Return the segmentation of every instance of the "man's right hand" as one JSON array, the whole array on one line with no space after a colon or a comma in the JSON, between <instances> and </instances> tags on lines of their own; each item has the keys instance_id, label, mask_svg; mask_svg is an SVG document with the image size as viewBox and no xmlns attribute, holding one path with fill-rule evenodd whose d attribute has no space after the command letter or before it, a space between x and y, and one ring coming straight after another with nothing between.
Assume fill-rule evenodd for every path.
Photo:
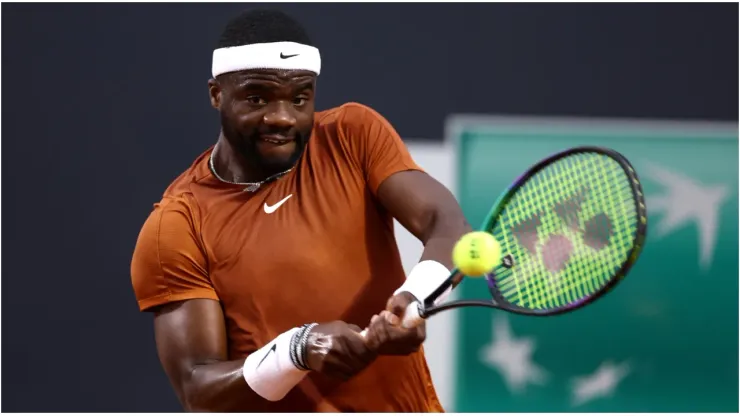
<instances>
[{"instance_id":1,"label":"man's right hand","mask_svg":"<svg viewBox=\"0 0 740 416\"><path fill-rule=\"evenodd\" d=\"M360 334L361 330L358 326L339 321L335 321L330 323L320 324L312 328L308 336L306 351L307 366L312 370L332 377L347 380L360 372L376 359L377 354L366 346L364 337Z\"/></svg>"}]
</instances>

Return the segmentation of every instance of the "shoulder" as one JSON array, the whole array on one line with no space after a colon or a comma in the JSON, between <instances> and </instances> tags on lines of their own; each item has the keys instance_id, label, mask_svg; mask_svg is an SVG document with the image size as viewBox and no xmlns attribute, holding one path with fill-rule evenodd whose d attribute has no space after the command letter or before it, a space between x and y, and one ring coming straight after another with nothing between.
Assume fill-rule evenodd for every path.
<instances>
[{"instance_id":1,"label":"shoulder","mask_svg":"<svg viewBox=\"0 0 740 416\"><path fill-rule=\"evenodd\" d=\"M184 243L186 239L196 240L192 238L197 234L197 217L194 205L188 196L170 197L164 196L161 201L155 204L153 209L143 224L138 237L136 253L146 256L159 252L162 246L169 248L176 247Z\"/></svg>"},{"instance_id":2,"label":"shoulder","mask_svg":"<svg viewBox=\"0 0 740 416\"><path fill-rule=\"evenodd\" d=\"M133 286L141 311L170 301L184 298L173 298L173 293L195 286L200 287L207 287L206 255L197 232L197 218L193 213L192 204L185 198L164 197L154 208L144 223L138 236L131 261L130 270Z\"/></svg>"},{"instance_id":3,"label":"shoulder","mask_svg":"<svg viewBox=\"0 0 740 416\"><path fill-rule=\"evenodd\" d=\"M163 194L163 198L186 198L192 195L192 186L198 184L209 178L210 174L208 164L210 155L214 147L211 146L194 160L191 165L177 176L169 185Z\"/></svg>"},{"instance_id":4,"label":"shoulder","mask_svg":"<svg viewBox=\"0 0 740 416\"><path fill-rule=\"evenodd\" d=\"M180 243L183 237L191 238L199 232L200 207L194 192L194 187L207 179L209 175L208 160L212 148L210 148L195 159L191 166L181 173L168 186L158 202L154 204L153 208L143 226L139 238L139 244L155 243L161 245L164 240L168 245Z\"/></svg>"},{"instance_id":5,"label":"shoulder","mask_svg":"<svg viewBox=\"0 0 740 416\"><path fill-rule=\"evenodd\" d=\"M163 198L162 202L156 205L144 224L137 240L131 262L130 269L131 281L140 310L144 311L170 302L197 298L218 299L210 281L206 253L198 236L191 205L184 198Z\"/></svg>"},{"instance_id":6,"label":"shoulder","mask_svg":"<svg viewBox=\"0 0 740 416\"><path fill-rule=\"evenodd\" d=\"M210 178L210 171L208 165L209 158L213 148L212 146L202 153L193 161L191 165L177 176L167 187L161 196L160 201L155 204L151 216L164 216L166 217L174 212L187 213L191 221L195 221L200 211L198 200L195 195L194 189L200 185L204 185ZM201 191L198 195L203 195Z\"/></svg>"},{"instance_id":7,"label":"shoulder","mask_svg":"<svg viewBox=\"0 0 740 416\"><path fill-rule=\"evenodd\" d=\"M381 124L385 125L389 122L375 110L368 106L357 102L349 102L340 106L316 113L315 117L317 126L321 129L331 128L339 130L350 131L359 131L367 129L374 125Z\"/></svg>"}]
</instances>

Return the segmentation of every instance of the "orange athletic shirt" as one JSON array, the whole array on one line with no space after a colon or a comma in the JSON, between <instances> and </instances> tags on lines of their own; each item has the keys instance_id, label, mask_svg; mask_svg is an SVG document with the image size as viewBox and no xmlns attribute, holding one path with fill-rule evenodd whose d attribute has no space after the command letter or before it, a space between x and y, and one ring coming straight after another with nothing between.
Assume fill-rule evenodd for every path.
<instances>
[{"instance_id":1,"label":"orange athletic shirt","mask_svg":"<svg viewBox=\"0 0 740 416\"><path fill-rule=\"evenodd\" d=\"M294 171L252 193L243 191L244 187L221 182L209 171L210 148L170 185L142 228L132 260L132 282L141 311L170 302L198 298L218 300L222 305L226 320L230 359L244 358L284 332L305 323L341 320L365 328L373 314L383 310L388 299L406 278L394 236L392 218L377 201L376 193L381 183L393 173L418 169L397 133L384 118L369 108L352 102L337 108L316 113L312 135ZM381 356L364 371L345 383L312 372L280 402L261 401L242 411L312 412L327 409L363 412L435 412L442 411L422 352L405 357ZM288 197L278 208L268 214L269 208Z\"/></svg>"}]
</instances>

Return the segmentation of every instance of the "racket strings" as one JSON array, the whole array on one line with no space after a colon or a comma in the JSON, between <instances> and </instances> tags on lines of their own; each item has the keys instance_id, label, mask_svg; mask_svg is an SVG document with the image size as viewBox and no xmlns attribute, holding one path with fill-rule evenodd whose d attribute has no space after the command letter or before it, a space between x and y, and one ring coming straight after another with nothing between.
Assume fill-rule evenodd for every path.
<instances>
[{"instance_id":1,"label":"racket strings","mask_svg":"<svg viewBox=\"0 0 740 416\"><path fill-rule=\"evenodd\" d=\"M581 278L576 280L572 283L576 284L576 291L580 290L584 294L579 294L579 296L592 294L608 281L608 277L613 273L609 264L603 261L599 262L594 261L587 263L577 261L571 269L574 275ZM598 200L609 201L613 199L608 198L608 195L595 195ZM587 275L601 277L601 281L593 279L584 279L583 277ZM588 270L588 266L595 266L601 270ZM600 173L603 178L606 173L603 168ZM590 213L586 213L582 218L587 218ZM614 206L610 206L611 210L613 211ZM597 193L602 190L597 188ZM605 215L603 213L595 215Z\"/></svg>"},{"instance_id":2,"label":"racket strings","mask_svg":"<svg viewBox=\"0 0 740 416\"><path fill-rule=\"evenodd\" d=\"M569 279L564 279L564 282L570 282L570 287L563 288L567 291L575 287L577 296L580 298L592 294L600 288L602 283L606 283L609 280L603 280L599 282L598 277L608 276L612 270L609 270L609 265L605 262L598 262L594 261L586 263L577 261L582 256L577 256L572 266L568 271L574 275ZM600 195L602 188L597 186L594 190L594 197L598 200L607 201L611 201L610 195ZM609 173L607 169L601 169L598 173L602 179ZM589 168L593 169L595 167L593 163L594 159L588 160ZM584 224L588 222L584 220L581 224L581 230L585 235ZM579 249L582 252L587 249L582 244ZM595 276L597 279L584 278L588 276ZM580 218L588 218L588 212ZM595 266L598 270L594 270L587 266ZM583 211L589 211L587 205ZM604 157L598 160L603 161ZM604 182L597 182L598 185ZM602 213L595 215L605 215Z\"/></svg>"},{"instance_id":3,"label":"racket strings","mask_svg":"<svg viewBox=\"0 0 740 416\"><path fill-rule=\"evenodd\" d=\"M512 254L516 263L511 269L501 268L495 272L495 283L506 300L519 306L534 309L557 308L578 302L594 294L606 285L626 261L636 233L637 213L628 176L618 162L604 155L584 153L568 156L547 167L530 178L516 193L509 202L491 231L502 244L505 254Z\"/></svg>"}]
</instances>

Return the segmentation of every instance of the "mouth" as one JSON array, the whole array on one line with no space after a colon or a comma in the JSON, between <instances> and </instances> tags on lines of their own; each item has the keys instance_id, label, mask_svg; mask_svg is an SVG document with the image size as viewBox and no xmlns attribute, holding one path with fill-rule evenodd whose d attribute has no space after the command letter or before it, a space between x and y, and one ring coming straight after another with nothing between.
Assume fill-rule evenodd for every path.
<instances>
[{"instance_id":1,"label":"mouth","mask_svg":"<svg viewBox=\"0 0 740 416\"><path fill-rule=\"evenodd\" d=\"M295 140L295 138L291 136L287 136L275 134L264 134L259 136L261 140L272 144L281 145L289 143Z\"/></svg>"}]
</instances>

